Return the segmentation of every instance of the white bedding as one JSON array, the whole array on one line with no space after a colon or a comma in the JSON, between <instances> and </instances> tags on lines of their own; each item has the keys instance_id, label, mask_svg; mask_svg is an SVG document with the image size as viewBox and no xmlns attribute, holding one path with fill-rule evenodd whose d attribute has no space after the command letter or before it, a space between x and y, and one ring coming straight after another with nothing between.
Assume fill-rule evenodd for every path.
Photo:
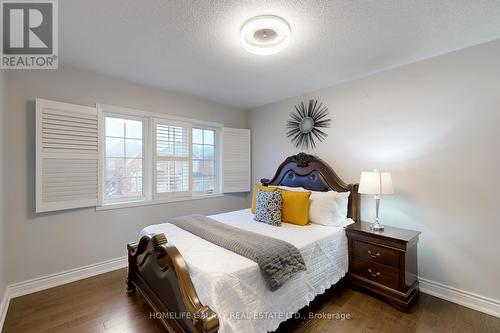
<instances>
[{"instance_id":1,"label":"white bedding","mask_svg":"<svg viewBox=\"0 0 500 333\"><path fill-rule=\"evenodd\" d=\"M314 224L306 226L299 226L283 222L282 227L276 227L254 221L250 209L209 216L212 218L226 224L286 241L296 246L304 258L308 270L300 273L286 283L278 290L272 292L267 288L257 263L216 245L168 223L149 226L142 230L141 236L151 233L165 233L169 242L176 246L186 261L194 286L202 304L207 305L220 316L220 333L229 333L264 332L276 330L280 323L289 318L345 275L348 268L347 241L342 227L326 226Z\"/></svg>"}]
</instances>

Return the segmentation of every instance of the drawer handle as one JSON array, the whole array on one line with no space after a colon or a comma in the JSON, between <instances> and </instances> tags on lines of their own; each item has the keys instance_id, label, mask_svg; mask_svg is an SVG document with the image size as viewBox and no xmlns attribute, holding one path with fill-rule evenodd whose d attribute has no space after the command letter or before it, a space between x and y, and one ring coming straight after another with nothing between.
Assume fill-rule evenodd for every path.
<instances>
[{"instance_id":1,"label":"drawer handle","mask_svg":"<svg viewBox=\"0 0 500 333\"><path fill-rule=\"evenodd\" d=\"M367 251L369 255L373 258L376 258L380 256L380 254L378 251L376 254L372 254L372 252L373 251L369 250Z\"/></svg>"},{"instance_id":2,"label":"drawer handle","mask_svg":"<svg viewBox=\"0 0 500 333\"><path fill-rule=\"evenodd\" d=\"M368 271L372 277L378 277L382 274L380 272L374 273L371 271L373 270L369 268Z\"/></svg>"}]
</instances>

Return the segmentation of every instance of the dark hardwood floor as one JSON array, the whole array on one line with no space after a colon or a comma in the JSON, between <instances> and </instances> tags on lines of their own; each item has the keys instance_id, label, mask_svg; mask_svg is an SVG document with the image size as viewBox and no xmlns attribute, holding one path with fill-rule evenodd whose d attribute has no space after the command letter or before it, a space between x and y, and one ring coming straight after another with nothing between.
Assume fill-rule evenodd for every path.
<instances>
[{"instance_id":1,"label":"dark hardwood floor","mask_svg":"<svg viewBox=\"0 0 500 333\"><path fill-rule=\"evenodd\" d=\"M127 270L123 269L11 300L3 330L4 333L57 332L164 332L158 321L149 317L150 309L140 295L126 296L124 283ZM419 298L409 313L402 313L379 299L347 288L341 283L315 299L311 305L300 312L302 319L289 320L281 325L278 332L452 332L500 332L500 319L421 293ZM351 318L342 320L314 318L309 319L310 312L319 315L347 315Z\"/></svg>"}]
</instances>

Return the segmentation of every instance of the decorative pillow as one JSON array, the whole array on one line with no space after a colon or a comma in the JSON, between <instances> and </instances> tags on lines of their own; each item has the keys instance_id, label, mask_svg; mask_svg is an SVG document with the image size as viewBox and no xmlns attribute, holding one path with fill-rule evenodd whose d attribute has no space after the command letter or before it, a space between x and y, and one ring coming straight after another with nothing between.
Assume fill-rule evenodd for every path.
<instances>
[{"instance_id":1,"label":"decorative pillow","mask_svg":"<svg viewBox=\"0 0 500 333\"><path fill-rule=\"evenodd\" d=\"M329 226L342 226L347 222L348 198L351 192L338 192L332 191L324 192L312 191L310 197L311 201L309 211L309 220L313 223Z\"/></svg>"},{"instance_id":2,"label":"decorative pillow","mask_svg":"<svg viewBox=\"0 0 500 333\"><path fill-rule=\"evenodd\" d=\"M252 201L252 205L251 210L254 215L256 212L256 194L258 190L266 191L271 192L277 191L277 189L276 187L272 187L257 185L255 185L253 190Z\"/></svg>"},{"instance_id":3,"label":"decorative pillow","mask_svg":"<svg viewBox=\"0 0 500 333\"><path fill-rule=\"evenodd\" d=\"M266 223L275 226L281 226L281 222L282 196L281 192L277 191L272 192L263 190L257 190L256 199L256 211L254 219L257 221Z\"/></svg>"},{"instance_id":4,"label":"decorative pillow","mask_svg":"<svg viewBox=\"0 0 500 333\"><path fill-rule=\"evenodd\" d=\"M280 190L282 197L282 221L290 223L300 225L307 225L309 222L309 214L310 198L311 192L283 190Z\"/></svg>"}]
</instances>

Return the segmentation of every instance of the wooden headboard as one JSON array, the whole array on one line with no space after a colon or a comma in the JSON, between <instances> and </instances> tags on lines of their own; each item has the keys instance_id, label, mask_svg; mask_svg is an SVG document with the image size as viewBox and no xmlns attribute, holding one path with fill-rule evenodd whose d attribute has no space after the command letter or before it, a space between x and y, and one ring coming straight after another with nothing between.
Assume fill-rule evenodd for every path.
<instances>
[{"instance_id":1,"label":"wooden headboard","mask_svg":"<svg viewBox=\"0 0 500 333\"><path fill-rule=\"evenodd\" d=\"M348 204L348 217L352 218L356 222L360 221L360 197L358 191L359 184L348 184L342 181L330 166L316 156L300 152L299 154L287 157L285 161L279 166L274 176L271 180L265 178L261 179L262 185L268 185L296 187L301 187L313 191L326 191L333 190L339 192L351 192Z\"/></svg>"}]
</instances>

